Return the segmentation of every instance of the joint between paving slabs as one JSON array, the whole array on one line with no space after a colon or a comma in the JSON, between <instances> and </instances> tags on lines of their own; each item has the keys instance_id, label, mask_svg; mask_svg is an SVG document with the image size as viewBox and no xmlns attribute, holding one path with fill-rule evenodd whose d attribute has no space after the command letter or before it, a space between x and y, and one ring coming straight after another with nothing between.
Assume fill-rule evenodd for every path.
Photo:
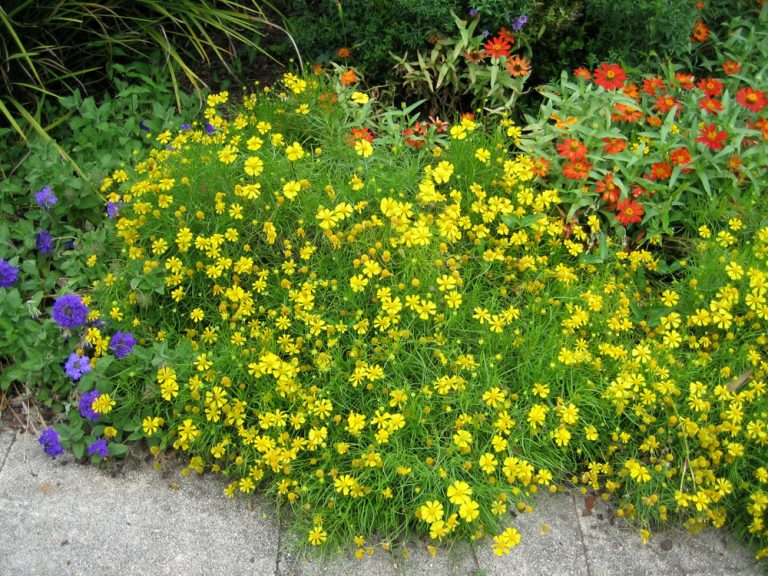
<instances>
[{"instance_id":1,"label":"joint between paving slabs","mask_svg":"<svg viewBox=\"0 0 768 576\"><path fill-rule=\"evenodd\" d=\"M572 506L572 510L574 514L578 530L578 534L581 545L584 560L588 576L592 576L592 571L584 537L581 522L578 515L579 513L578 506L576 502L576 498L571 492Z\"/></svg>"},{"instance_id":2,"label":"joint between paving slabs","mask_svg":"<svg viewBox=\"0 0 768 576\"><path fill-rule=\"evenodd\" d=\"M16 431L11 432L11 440L4 454L2 454L2 459L0 459L0 473L4 468L5 464L16 439Z\"/></svg>"}]
</instances>

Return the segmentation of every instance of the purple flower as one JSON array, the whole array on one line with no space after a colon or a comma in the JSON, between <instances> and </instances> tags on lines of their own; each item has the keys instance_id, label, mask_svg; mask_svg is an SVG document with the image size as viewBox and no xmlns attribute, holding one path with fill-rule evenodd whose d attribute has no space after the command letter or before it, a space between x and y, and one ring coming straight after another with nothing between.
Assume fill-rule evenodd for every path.
<instances>
[{"instance_id":1,"label":"purple flower","mask_svg":"<svg viewBox=\"0 0 768 576\"><path fill-rule=\"evenodd\" d=\"M79 404L79 410L82 417L96 423L99 418L99 414L93 410L92 405L94 401L98 398L100 394L98 390L93 390L83 394L80 399Z\"/></svg>"},{"instance_id":2,"label":"purple flower","mask_svg":"<svg viewBox=\"0 0 768 576\"><path fill-rule=\"evenodd\" d=\"M84 373L91 372L92 368L88 356L81 356L76 353L72 353L66 361L64 366L66 374L75 381L78 381Z\"/></svg>"},{"instance_id":3,"label":"purple flower","mask_svg":"<svg viewBox=\"0 0 768 576\"><path fill-rule=\"evenodd\" d=\"M50 254L53 250L52 243L53 239L51 235L43 228L36 236L36 246L39 251L43 254Z\"/></svg>"},{"instance_id":4,"label":"purple flower","mask_svg":"<svg viewBox=\"0 0 768 576\"><path fill-rule=\"evenodd\" d=\"M18 279L19 269L0 257L0 288L7 288L12 286Z\"/></svg>"},{"instance_id":5,"label":"purple flower","mask_svg":"<svg viewBox=\"0 0 768 576\"><path fill-rule=\"evenodd\" d=\"M132 333L119 331L114 334L110 340L109 348L114 351L114 356L118 359L124 358L130 354L137 341Z\"/></svg>"},{"instance_id":6,"label":"purple flower","mask_svg":"<svg viewBox=\"0 0 768 576\"><path fill-rule=\"evenodd\" d=\"M84 324L87 318L88 308L83 302L80 296L73 294L67 294L57 299L53 306L51 314L52 318L63 328L76 328Z\"/></svg>"},{"instance_id":7,"label":"purple flower","mask_svg":"<svg viewBox=\"0 0 768 576\"><path fill-rule=\"evenodd\" d=\"M188 123L184 123L181 125L181 129L185 131L187 131L191 130L192 126Z\"/></svg>"},{"instance_id":8,"label":"purple flower","mask_svg":"<svg viewBox=\"0 0 768 576\"><path fill-rule=\"evenodd\" d=\"M108 202L107 205L106 212L109 218L112 219L118 214L123 204L119 202Z\"/></svg>"},{"instance_id":9,"label":"purple flower","mask_svg":"<svg viewBox=\"0 0 768 576\"><path fill-rule=\"evenodd\" d=\"M56 204L58 199L52 192L50 186L45 186L39 191L35 194L35 199L38 205L42 208L47 209Z\"/></svg>"},{"instance_id":10,"label":"purple flower","mask_svg":"<svg viewBox=\"0 0 768 576\"><path fill-rule=\"evenodd\" d=\"M477 9L473 8L469 10L469 15L474 18L475 16L476 18L479 14L479 12Z\"/></svg>"},{"instance_id":11,"label":"purple flower","mask_svg":"<svg viewBox=\"0 0 768 576\"><path fill-rule=\"evenodd\" d=\"M46 454L47 454L53 458L64 453L64 451L60 443L59 434L54 428L46 428L41 434L38 441L43 447Z\"/></svg>"},{"instance_id":12,"label":"purple flower","mask_svg":"<svg viewBox=\"0 0 768 576\"><path fill-rule=\"evenodd\" d=\"M215 131L215 127L211 124L208 122L206 122L205 129L206 133L209 135L213 135Z\"/></svg>"},{"instance_id":13,"label":"purple flower","mask_svg":"<svg viewBox=\"0 0 768 576\"><path fill-rule=\"evenodd\" d=\"M513 20L511 25L514 30L517 31L521 30L528 21L528 15L522 14Z\"/></svg>"},{"instance_id":14,"label":"purple flower","mask_svg":"<svg viewBox=\"0 0 768 576\"><path fill-rule=\"evenodd\" d=\"M87 452L88 456L97 455L104 459L108 454L108 446L106 440L100 439L94 442L88 446Z\"/></svg>"}]
</instances>

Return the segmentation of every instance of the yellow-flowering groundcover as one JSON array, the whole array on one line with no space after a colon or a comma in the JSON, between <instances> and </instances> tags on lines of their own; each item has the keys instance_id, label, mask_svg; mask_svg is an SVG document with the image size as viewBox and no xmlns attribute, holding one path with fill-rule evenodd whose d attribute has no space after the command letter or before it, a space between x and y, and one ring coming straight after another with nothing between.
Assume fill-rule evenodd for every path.
<instances>
[{"instance_id":1,"label":"yellow-flowering groundcover","mask_svg":"<svg viewBox=\"0 0 768 576\"><path fill-rule=\"evenodd\" d=\"M124 248L89 300L106 324L88 336L98 342L114 329L135 333L141 351L127 368L97 382L113 403L101 423L123 422L157 451L172 448L188 457L188 470L223 475L226 495L266 492L294 511L294 523L310 545L355 543L360 553L415 532L433 542L487 536L497 555L507 553L521 538L507 522L509 510L529 510L536 491L555 491L567 481L617 498L620 514L651 528L677 517L693 530L739 518L751 539L767 550L768 474L765 377L768 270L768 225L735 208L725 221L710 223L673 270L660 252L612 245L607 257L593 258L600 220L564 225L559 192L537 177L533 160L517 152L509 120L486 128L467 118L438 145L408 146L394 138L344 137L343 121L370 109L374 100L341 86L335 93L319 78L287 76L283 90L246 96L242 105L226 108L227 94L211 95L204 123L162 136L149 158L104 183L104 192L120 210L112 222Z\"/></svg>"}]
</instances>

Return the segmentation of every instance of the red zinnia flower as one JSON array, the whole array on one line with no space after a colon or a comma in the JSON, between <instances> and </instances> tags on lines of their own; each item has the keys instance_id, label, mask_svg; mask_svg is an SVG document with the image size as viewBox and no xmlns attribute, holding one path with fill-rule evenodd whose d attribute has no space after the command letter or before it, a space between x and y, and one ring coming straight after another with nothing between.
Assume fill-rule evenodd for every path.
<instances>
[{"instance_id":1,"label":"red zinnia flower","mask_svg":"<svg viewBox=\"0 0 768 576\"><path fill-rule=\"evenodd\" d=\"M697 85L699 89L703 91L709 97L722 95L724 85L719 81L710 77L708 78L700 80Z\"/></svg>"},{"instance_id":2,"label":"red zinnia flower","mask_svg":"<svg viewBox=\"0 0 768 576\"><path fill-rule=\"evenodd\" d=\"M608 154L614 154L622 152L626 148L627 144L626 140L620 138L615 137L611 138L603 138L602 140L604 143L603 150Z\"/></svg>"},{"instance_id":3,"label":"red zinnia flower","mask_svg":"<svg viewBox=\"0 0 768 576\"><path fill-rule=\"evenodd\" d=\"M690 154L686 148L682 147L677 149L670 153L670 159L674 164L679 165L686 165L690 163L692 159Z\"/></svg>"},{"instance_id":4,"label":"red zinnia flower","mask_svg":"<svg viewBox=\"0 0 768 576\"><path fill-rule=\"evenodd\" d=\"M562 173L566 178L573 179L587 179L589 176L589 171L593 166L585 160L579 160L572 162L568 162L563 165Z\"/></svg>"},{"instance_id":5,"label":"red zinnia flower","mask_svg":"<svg viewBox=\"0 0 768 576\"><path fill-rule=\"evenodd\" d=\"M615 90L621 88L627 78L624 69L617 64L610 64L602 63L598 69L593 74L595 84L602 87L607 90Z\"/></svg>"},{"instance_id":6,"label":"red zinnia flower","mask_svg":"<svg viewBox=\"0 0 768 576\"><path fill-rule=\"evenodd\" d=\"M736 100L741 106L748 109L753 112L758 113L768 104L768 100L765 93L759 90L755 90L751 87L741 87L736 94Z\"/></svg>"},{"instance_id":7,"label":"red zinnia flower","mask_svg":"<svg viewBox=\"0 0 768 576\"><path fill-rule=\"evenodd\" d=\"M643 86L642 91L651 96L654 96L658 93L656 92L664 89L664 82L660 77L656 76L655 77L651 77L643 79Z\"/></svg>"},{"instance_id":8,"label":"red zinnia flower","mask_svg":"<svg viewBox=\"0 0 768 576\"><path fill-rule=\"evenodd\" d=\"M724 141L728 138L727 132L723 130L718 131L717 126L713 123L708 126L704 126L701 131L699 136L695 141L703 144L712 150L717 151L722 150Z\"/></svg>"},{"instance_id":9,"label":"red zinnia flower","mask_svg":"<svg viewBox=\"0 0 768 576\"><path fill-rule=\"evenodd\" d=\"M641 222L644 212L642 204L636 200L628 198L619 202L617 207L618 213L615 218L625 227L632 223L637 223Z\"/></svg>"},{"instance_id":10,"label":"red zinnia flower","mask_svg":"<svg viewBox=\"0 0 768 576\"><path fill-rule=\"evenodd\" d=\"M488 40L484 46L485 54L493 58L506 57L510 56L511 44L507 38L498 35L495 37Z\"/></svg>"},{"instance_id":11,"label":"red zinnia flower","mask_svg":"<svg viewBox=\"0 0 768 576\"><path fill-rule=\"evenodd\" d=\"M575 139L565 138L557 147L558 154L570 161L575 161L585 159L588 149L585 144Z\"/></svg>"},{"instance_id":12,"label":"red zinnia flower","mask_svg":"<svg viewBox=\"0 0 768 576\"><path fill-rule=\"evenodd\" d=\"M736 61L726 60L722 66L724 73L728 75L732 75L736 74L740 71L742 67L740 63Z\"/></svg>"},{"instance_id":13,"label":"red zinnia flower","mask_svg":"<svg viewBox=\"0 0 768 576\"><path fill-rule=\"evenodd\" d=\"M585 68L581 67L575 69L573 74L575 78L580 78L586 80L591 80L592 76L590 72L590 71Z\"/></svg>"}]
</instances>

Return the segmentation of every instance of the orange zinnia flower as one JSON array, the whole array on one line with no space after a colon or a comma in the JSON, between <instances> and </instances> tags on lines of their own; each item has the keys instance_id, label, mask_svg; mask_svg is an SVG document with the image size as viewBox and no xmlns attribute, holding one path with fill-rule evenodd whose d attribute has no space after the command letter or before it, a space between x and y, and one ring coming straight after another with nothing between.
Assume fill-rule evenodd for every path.
<instances>
[{"instance_id":1,"label":"orange zinnia flower","mask_svg":"<svg viewBox=\"0 0 768 576\"><path fill-rule=\"evenodd\" d=\"M585 160L580 160L573 162L567 162L563 165L562 174L569 179L587 179L589 176L589 171L593 166Z\"/></svg>"},{"instance_id":2,"label":"orange zinnia flower","mask_svg":"<svg viewBox=\"0 0 768 576\"><path fill-rule=\"evenodd\" d=\"M574 70L574 77L579 78L586 80L591 80L592 76L590 72L590 71L585 68L581 67L580 67Z\"/></svg>"},{"instance_id":3,"label":"orange zinnia flower","mask_svg":"<svg viewBox=\"0 0 768 576\"><path fill-rule=\"evenodd\" d=\"M565 158L569 161L576 161L585 159L588 149L586 145L578 140L569 138L564 138L563 142L557 145L557 151L560 156Z\"/></svg>"},{"instance_id":4,"label":"orange zinnia flower","mask_svg":"<svg viewBox=\"0 0 768 576\"><path fill-rule=\"evenodd\" d=\"M616 104L610 118L614 121L633 122L637 122L641 120L643 116L641 110L624 104Z\"/></svg>"},{"instance_id":5,"label":"orange zinnia flower","mask_svg":"<svg viewBox=\"0 0 768 576\"><path fill-rule=\"evenodd\" d=\"M518 77L530 74L531 70L531 66L530 62L527 58L521 57L519 55L515 55L509 59L506 65L506 69L512 77Z\"/></svg>"},{"instance_id":6,"label":"orange zinnia flower","mask_svg":"<svg viewBox=\"0 0 768 576\"><path fill-rule=\"evenodd\" d=\"M672 152L670 155L670 160L674 163L678 165L686 165L690 163L692 159L690 154L685 147L680 147Z\"/></svg>"},{"instance_id":7,"label":"orange zinnia flower","mask_svg":"<svg viewBox=\"0 0 768 576\"><path fill-rule=\"evenodd\" d=\"M351 53L350 49L346 47L343 47L338 49L337 53L338 57L345 59L350 57Z\"/></svg>"},{"instance_id":8,"label":"orange zinnia flower","mask_svg":"<svg viewBox=\"0 0 768 576\"><path fill-rule=\"evenodd\" d=\"M357 83L357 78L355 73L353 69L349 69L342 73L340 79L342 86L347 86Z\"/></svg>"},{"instance_id":9,"label":"orange zinnia flower","mask_svg":"<svg viewBox=\"0 0 768 576\"><path fill-rule=\"evenodd\" d=\"M613 137L611 138L603 138L604 145L603 150L608 154L615 154L619 153L625 149L627 145L627 141L621 138Z\"/></svg>"},{"instance_id":10,"label":"orange zinnia flower","mask_svg":"<svg viewBox=\"0 0 768 576\"><path fill-rule=\"evenodd\" d=\"M742 68L740 63L736 61L727 60L722 66L724 73L728 75L733 75L738 73Z\"/></svg>"},{"instance_id":11,"label":"orange zinnia flower","mask_svg":"<svg viewBox=\"0 0 768 576\"><path fill-rule=\"evenodd\" d=\"M707 40L709 36L709 31L707 27L703 22L699 21L694 26L692 34L692 40L698 42L703 42Z\"/></svg>"}]
</instances>

